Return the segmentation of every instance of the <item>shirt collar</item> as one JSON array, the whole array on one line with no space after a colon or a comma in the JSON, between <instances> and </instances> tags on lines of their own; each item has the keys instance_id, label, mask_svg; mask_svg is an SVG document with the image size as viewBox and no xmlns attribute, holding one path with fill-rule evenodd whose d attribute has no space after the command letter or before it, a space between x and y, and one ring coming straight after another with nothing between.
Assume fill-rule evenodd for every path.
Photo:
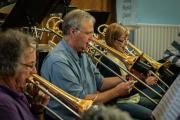
<instances>
[{"instance_id":1,"label":"shirt collar","mask_svg":"<svg viewBox=\"0 0 180 120\"><path fill-rule=\"evenodd\" d=\"M71 48L67 42L68 41L62 40L62 42L61 40L62 44L65 48L70 54L72 56L74 57L72 58L76 58L74 59L78 61L80 59L77 52L72 48Z\"/></svg>"}]
</instances>

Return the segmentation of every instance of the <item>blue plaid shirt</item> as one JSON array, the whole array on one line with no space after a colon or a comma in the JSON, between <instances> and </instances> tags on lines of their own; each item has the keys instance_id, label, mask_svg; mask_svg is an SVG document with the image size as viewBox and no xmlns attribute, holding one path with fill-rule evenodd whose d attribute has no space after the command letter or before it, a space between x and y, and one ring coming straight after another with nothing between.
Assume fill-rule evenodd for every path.
<instances>
[{"instance_id":1,"label":"blue plaid shirt","mask_svg":"<svg viewBox=\"0 0 180 120\"><path fill-rule=\"evenodd\" d=\"M53 51L48 54L43 63L41 70L41 75L52 83L69 93L79 98L83 98L87 95L95 92L101 88L103 76L100 73L89 57L84 53L79 54L79 55L69 46L65 40L62 40L62 41L58 43L56 47L53 50ZM61 106L57 105L55 101L50 101L49 107L56 109L58 113L63 113L61 116L64 116L64 108ZM67 114L64 118L65 120L67 116L72 116ZM66 119L74 119L69 117Z\"/></svg>"}]
</instances>

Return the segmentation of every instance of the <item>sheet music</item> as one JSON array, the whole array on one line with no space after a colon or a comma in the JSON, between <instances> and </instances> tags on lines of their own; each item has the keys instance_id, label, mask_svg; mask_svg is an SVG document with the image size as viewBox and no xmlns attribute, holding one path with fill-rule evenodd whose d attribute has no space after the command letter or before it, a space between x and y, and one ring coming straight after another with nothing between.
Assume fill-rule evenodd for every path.
<instances>
[{"instance_id":1,"label":"sheet music","mask_svg":"<svg viewBox=\"0 0 180 120\"><path fill-rule=\"evenodd\" d=\"M180 118L180 74L179 74L175 81L173 83L164 96L160 102L154 110L153 113L152 113L156 120L179 120Z\"/></svg>"}]
</instances>

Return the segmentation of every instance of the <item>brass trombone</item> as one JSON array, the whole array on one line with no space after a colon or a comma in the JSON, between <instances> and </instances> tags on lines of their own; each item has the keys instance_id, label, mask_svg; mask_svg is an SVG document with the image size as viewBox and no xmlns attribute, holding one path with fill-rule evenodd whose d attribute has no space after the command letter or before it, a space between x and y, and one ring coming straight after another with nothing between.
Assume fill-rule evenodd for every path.
<instances>
[{"instance_id":1,"label":"brass trombone","mask_svg":"<svg viewBox=\"0 0 180 120\"><path fill-rule=\"evenodd\" d=\"M65 107L75 115L79 118L80 118L80 113L84 112L85 111L91 107L93 103L93 101L91 100L86 100L77 98L69 94L58 87L54 85L40 76L36 74L32 74L32 75L28 80L28 82L32 83L36 85L37 85L37 87L45 93L47 94L58 102ZM70 105L71 106L67 106L66 104ZM63 100L64 102L60 101ZM40 83L38 84L35 83ZM46 106L45 108L47 109Z\"/></svg>"},{"instance_id":2,"label":"brass trombone","mask_svg":"<svg viewBox=\"0 0 180 120\"><path fill-rule=\"evenodd\" d=\"M92 41L90 41L94 43L90 43L88 47L90 48L87 48L94 52L96 53L92 53L88 51L85 51L87 54L97 62L101 64L106 68L112 72L117 76L123 80L126 81L126 79L125 79L121 76L115 71L111 70L111 68L110 68L101 62L99 58L99 55L101 55L105 57L111 61L115 64L121 69L126 72L130 75L136 80L142 84L147 88L149 89L161 98L162 98L162 95L148 85L137 77L130 72L119 65L109 58L107 57L106 52L109 52L114 54L118 57L121 58L125 56L125 58L127 58L129 57L123 54L123 56L121 56L122 53L110 47L103 43L99 40L96 40L96 39ZM156 104L158 103L151 98L136 87L134 87L136 91L137 90L140 93L146 97L151 101ZM133 64L133 60L136 61L136 57L132 57L131 55L130 59L125 59L127 60L126 62L130 63L132 62ZM105 51L100 50L99 47L102 47ZM98 45L98 48L95 46L92 44ZM98 56L98 57L96 56L97 54Z\"/></svg>"},{"instance_id":3,"label":"brass trombone","mask_svg":"<svg viewBox=\"0 0 180 120\"><path fill-rule=\"evenodd\" d=\"M166 61L166 62L162 64L156 61L150 57L146 54L145 55L142 51L141 53L141 50L134 46L132 43L128 42L127 46L133 49L134 50L134 54L133 52L128 52L132 54L130 55L135 55L135 54L141 58L139 59L141 59L148 62L152 67L152 69L148 71L151 73L151 74L158 78L160 82L166 86L168 88L169 88L169 84L168 86L157 74L161 74L160 75L162 74L170 77L174 75L173 74L168 68L170 66L170 62L168 61ZM127 47L126 46L126 50L129 51Z\"/></svg>"},{"instance_id":4,"label":"brass trombone","mask_svg":"<svg viewBox=\"0 0 180 120\"><path fill-rule=\"evenodd\" d=\"M41 31L39 39L41 40L39 41L42 45L42 43L45 44L51 44L51 41L55 41L56 43L57 39L57 35L55 35L52 31L52 30L57 32L62 32L60 31L56 31L59 29L59 25L63 22L62 18L62 14L60 13L53 13L49 15L44 18L42 22L39 26L39 28L43 30L44 31ZM63 33L59 33L61 34Z\"/></svg>"},{"instance_id":5,"label":"brass trombone","mask_svg":"<svg viewBox=\"0 0 180 120\"><path fill-rule=\"evenodd\" d=\"M102 25L98 26L97 31L98 31L100 36L99 35L99 39L103 39L103 38L105 35L105 33L107 29L108 25L106 24L100 24Z\"/></svg>"},{"instance_id":6,"label":"brass trombone","mask_svg":"<svg viewBox=\"0 0 180 120\"><path fill-rule=\"evenodd\" d=\"M52 33L57 33L58 33L58 40L60 36L61 39L63 36L62 37L63 32L59 29L60 24L63 23L63 19L60 18L62 17L54 16L54 15L50 17L47 21L46 26L45 24L46 29L50 30ZM50 49L54 49L53 48L56 44L53 44L58 42L56 41L55 40L55 39L57 36L56 34L54 34L54 35L51 40L48 41L48 45L51 47L53 47Z\"/></svg>"}]
</instances>

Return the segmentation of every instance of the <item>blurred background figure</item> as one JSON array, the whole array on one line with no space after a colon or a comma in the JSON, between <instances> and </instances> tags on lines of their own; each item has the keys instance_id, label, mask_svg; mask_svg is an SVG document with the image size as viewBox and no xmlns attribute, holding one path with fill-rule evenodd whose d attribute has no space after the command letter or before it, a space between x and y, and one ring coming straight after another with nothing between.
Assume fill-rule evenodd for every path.
<instances>
[{"instance_id":1,"label":"blurred background figure","mask_svg":"<svg viewBox=\"0 0 180 120\"><path fill-rule=\"evenodd\" d=\"M97 105L96 105L94 106L93 106L82 114L82 120L133 120L129 114L127 112L123 111L122 111L114 106L115 107L111 106Z\"/></svg>"},{"instance_id":2,"label":"blurred background figure","mask_svg":"<svg viewBox=\"0 0 180 120\"><path fill-rule=\"evenodd\" d=\"M168 47L164 53L163 60L161 61L166 60L167 60L171 62L173 64L170 66L170 70L175 74L173 78L174 80L180 72L180 32L177 38L176 36L176 40L172 41L171 45Z\"/></svg>"}]
</instances>

